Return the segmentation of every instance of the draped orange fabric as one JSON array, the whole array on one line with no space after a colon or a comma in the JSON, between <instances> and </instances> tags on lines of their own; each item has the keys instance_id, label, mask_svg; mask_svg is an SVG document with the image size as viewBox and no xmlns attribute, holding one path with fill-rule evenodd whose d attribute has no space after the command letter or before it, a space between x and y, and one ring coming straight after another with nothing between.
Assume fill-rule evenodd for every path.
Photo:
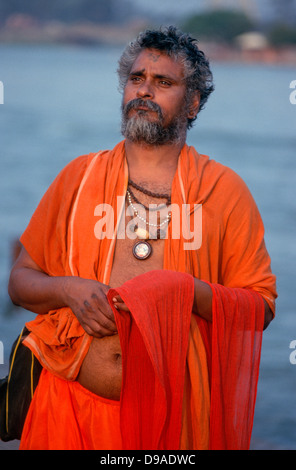
<instances>
[{"instance_id":1,"label":"draped orange fabric","mask_svg":"<svg viewBox=\"0 0 296 470\"><path fill-rule=\"evenodd\" d=\"M211 406L210 449L249 449L253 421L258 379L263 325L264 321L264 310L263 301L260 295L253 291L239 288L226 288L215 284L211 286L214 294L213 311L213 322L211 326L212 333L211 338L212 345L211 370Z\"/></svg>"},{"instance_id":2,"label":"draped orange fabric","mask_svg":"<svg viewBox=\"0 0 296 470\"><path fill-rule=\"evenodd\" d=\"M264 305L261 296L256 292L239 288L227 288L223 286L212 284L213 298L213 322L210 326L211 334L211 386L210 431L209 436L200 412L192 410L188 414L193 424L181 434L181 410L184 387L185 367L185 358L188 348L188 334L193 298L193 289L190 290L190 279L182 279L182 274L166 271L153 271L131 280L116 290L112 289L108 294L109 300L118 292L132 312L131 316L125 312L118 312L114 309L121 341L123 362L123 378L121 402L121 425L124 449L206 449L248 449L250 444L259 372L262 334L264 319ZM192 388L193 398L189 406L198 406L199 397L195 395L198 385L198 375L192 377ZM199 352L190 359L190 367L194 367ZM187 293L181 284L188 281ZM183 415L183 428L188 426ZM207 440L207 445L201 446L203 439ZM201 436L196 428L200 428Z\"/></svg>"},{"instance_id":3,"label":"draped orange fabric","mask_svg":"<svg viewBox=\"0 0 296 470\"><path fill-rule=\"evenodd\" d=\"M178 166L172 185L172 204L186 204L190 214L190 230L194 227L197 204L202 206L202 238L200 246L183 244L188 241L181 231L179 239L173 236L173 222L169 226L166 242L163 269L190 274L211 284L213 291L213 308L217 313L212 325L192 315L190 329L184 388L188 402L183 408L183 425L181 433L181 446L196 445L196 440L202 438L190 420L190 415L197 414L197 421L207 421L207 407L210 421L210 435L208 443L204 442L201 446L212 448L246 446L250 436L250 426L245 427L237 415L231 417L229 410L239 410L238 401L242 398L236 393L237 385L233 377L231 398L237 401L234 407L226 397L229 390L229 370L231 362L229 352L235 353L235 370L239 371L239 358L244 357L245 372L252 380L237 374L240 389L251 384L255 388L251 395L247 393L243 415L249 406L251 422L255 396L257 367L259 363L260 340L253 340L262 333L263 296L274 312L276 295L275 278L270 269L270 260L264 244L264 228L257 208L249 191L238 175L226 167L198 153L191 147L185 145L180 154ZM123 141L112 150L80 157L68 165L53 182L37 208L26 230L21 238L21 242L38 265L51 276L76 275L108 284L111 271L118 224L123 213L128 174ZM84 331L69 308L63 308L38 317L26 325L32 332L26 342L47 370L58 377L74 381L92 340ZM96 235L97 207L105 203L114 207L114 215L107 212L108 224L108 236L99 239ZM233 417L237 427L239 437L232 441L229 437L233 424L225 425L224 420L230 423ZM204 408L199 406L194 395L203 397ZM242 354L240 343L248 346L246 355ZM198 390L195 395L189 390ZM229 313L229 322L225 319ZM197 437L193 440L194 431Z\"/></svg>"},{"instance_id":4,"label":"draped orange fabric","mask_svg":"<svg viewBox=\"0 0 296 470\"><path fill-rule=\"evenodd\" d=\"M85 389L76 381L69 381L60 378L43 369L26 419L19 447L20 450L91 450L95 449L106 450L117 450L122 449L122 441L120 427L120 402L100 397Z\"/></svg>"},{"instance_id":5,"label":"draped orange fabric","mask_svg":"<svg viewBox=\"0 0 296 470\"><path fill-rule=\"evenodd\" d=\"M89 392L83 393L83 387L72 382L53 377L50 381L48 372L41 377L24 429L21 444L21 449L73 449L179 449L180 436L182 421L182 403L186 356L194 292L193 277L189 274L163 270L149 272L133 279L116 290L111 289L108 294L111 306L113 294L118 293L128 302L132 315L114 309L122 347L123 379L120 406L118 402L103 399ZM62 404L61 414L51 412L60 400ZM164 289L168 295L163 296Z\"/></svg>"},{"instance_id":6,"label":"draped orange fabric","mask_svg":"<svg viewBox=\"0 0 296 470\"><path fill-rule=\"evenodd\" d=\"M108 293L108 298L112 306L112 297L118 293L127 304L132 314L114 310L120 338L122 353L123 375L121 402L121 428L124 449L179 449L182 418L182 409L186 356L194 293L193 277L187 274L164 270L157 270L140 275L116 289L111 289Z\"/></svg>"}]
</instances>

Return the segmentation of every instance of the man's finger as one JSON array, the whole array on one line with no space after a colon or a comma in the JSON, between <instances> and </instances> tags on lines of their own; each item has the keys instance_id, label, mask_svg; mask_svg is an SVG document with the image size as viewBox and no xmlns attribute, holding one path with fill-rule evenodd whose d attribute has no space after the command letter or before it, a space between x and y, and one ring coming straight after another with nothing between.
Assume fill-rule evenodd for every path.
<instances>
[{"instance_id":1,"label":"man's finger","mask_svg":"<svg viewBox=\"0 0 296 470\"><path fill-rule=\"evenodd\" d=\"M115 296L114 296L112 300L115 307L115 308L128 312L130 311L128 307L126 305L122 299L119 295Z\"/></svg>"},{"instance_id":2,"label":"man's finger","mask_svg":"<svg viewBox=\"0 0 296 470\"><path fill-rule=\"evenodd\" d=\"M101 305L99 305L95 302L92 306L88 301L84 301L84 305L86 309L85 312L87 314L89 326L93 322L93 324L97 326L97 328L104 328L103 336L106 331L112 332L108 334L111 334L117 331L116 323L112 309L108 302L108 312L106 311L106 307L104 304L104 311ZM82 314L84 314L84 310L82 308ZM85 320L86 322L86 317Z\"/></svg>"},{"instance_id":3,"label":"man's finger","mask_svg":"<svg viewBox=\"0 0 296 470\"><path fill-rule=\"evenodd\" d=\"M115 321L113 312L106 297L103 302L99 298L96 294L91 295L92 299L95 303L97 310L98 310L110 321L115 325Z\"/></svg>"}]
</instances>

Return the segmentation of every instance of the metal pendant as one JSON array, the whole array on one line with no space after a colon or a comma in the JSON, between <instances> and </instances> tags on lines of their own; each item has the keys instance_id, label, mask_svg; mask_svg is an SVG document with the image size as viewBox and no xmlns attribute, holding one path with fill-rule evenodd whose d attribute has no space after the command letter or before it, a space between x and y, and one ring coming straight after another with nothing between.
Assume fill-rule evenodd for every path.
<instances>
[{"instance_id":1,"label":"metal pendant","mask_svg":"<svg viewBox=\"0 0 296 470\"><path fill-rule=\"evenodd\" d=\"M133 247L133 254L137 259L142 260L146 259L150 256L152 252L152 248L149 242L140 240L142 241L137 241Z\"/></svg>"}]
</instances>

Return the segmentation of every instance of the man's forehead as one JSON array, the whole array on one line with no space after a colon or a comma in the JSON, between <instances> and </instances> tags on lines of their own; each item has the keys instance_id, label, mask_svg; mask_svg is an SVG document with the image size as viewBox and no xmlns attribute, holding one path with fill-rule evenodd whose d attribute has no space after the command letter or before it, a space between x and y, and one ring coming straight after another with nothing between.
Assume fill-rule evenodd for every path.
<instances>
[{"instance_id":1,"label":"man's forehead","mask_svg":"<svg viewBox=\"0 0 296 470\"><path fill-rule=\"evenodd\" d=\"M133 64L131 69L131 73L150 70L159 75L163 75L165 76L169 74L174 76L177 79L182 79L184 75L184 69L183 65L181 61L167 55L165 52L154 49L144 49L138 56L135 60Z\"/></svg>"}]
</instances>

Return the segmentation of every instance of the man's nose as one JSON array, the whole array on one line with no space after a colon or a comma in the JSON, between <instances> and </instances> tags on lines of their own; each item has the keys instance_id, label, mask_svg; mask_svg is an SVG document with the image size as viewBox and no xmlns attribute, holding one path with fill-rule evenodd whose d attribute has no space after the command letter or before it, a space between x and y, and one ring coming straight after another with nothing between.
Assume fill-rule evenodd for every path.
<instances>
[{"instance_id":1,"label":"man's nose","mask_svg":"<svg viewBox=\"0 0 296 470\"><path fill-rule=\"evenodd\" d=\"M137 96L141 98L146 98L150 99L154 97L153 89L151 85L148 81L146 81L140 85L137 89Z\"/></svg>"}]
</instances>

